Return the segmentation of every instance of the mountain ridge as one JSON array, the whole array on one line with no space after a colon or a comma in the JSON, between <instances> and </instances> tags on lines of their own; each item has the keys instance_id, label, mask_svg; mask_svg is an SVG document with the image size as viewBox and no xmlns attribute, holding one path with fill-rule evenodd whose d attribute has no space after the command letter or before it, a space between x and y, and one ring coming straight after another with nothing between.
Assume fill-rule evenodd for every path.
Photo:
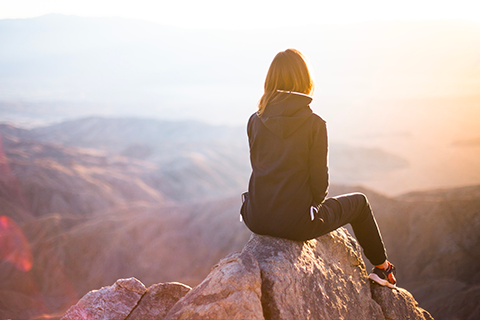
<instances>
[{"instance_id":1,"label":"mountain ridge","mask_svg":"<svg viewBox=\"0 0 480 320\"><path fill-rule=\"evenodd\" d=\"M12 185L5 174L0 175L0 215L13 218L28 241L33 257L32 269L28 271L19 270L7 260L0 260L0 300L9 302L8 306L0 308L0 318L28 318L32 315L62 312L91 289L111 284L117 279L135 276L150 284L167 281L180 281L192 286L201 282L215 263L230 252L241 249L251 234L239 220L240 193L206 196L204 192L212 194L211 185L200 176L197 187L192 188L193 181L154 175L159 166L149 161L96 149L84 149L55 143L38 141L32 131L16 129L12 126L0 125L3 147L0 157L0 170L12 169L10 178L17 178L19 189L13 193L23 196L11 197ZM452 319L460 314L465 318L476 316L474 304L478 296L478 277L470 277L464 266L467 260L474 270L480 270L476 258L480 231L478 186L440 190L414 192L400 197L390 197L362 187L331 185L329 192L330 196L357 191L367 194L376 215L391 261L398 266L398 280L438 319ZM174 198L153 183L157 178L168 189L174 189L184 198ZM153 196L141 184L146 184L159 197ZM223 157L223 163L227 168L232 164ZM180 162L179 173L186 169ZM453 299L446 292L454 293L457 298ZM165 165L165 173L173 168ZM185 197L187 191L196 196ZM79 193L78 197L72 199L70 195ZM426 269L422 267L427 263L432 267ZM221 180L228 182L231 176ZM220 186L213 180L213 186Z\"/></svg>"}]
</instances>

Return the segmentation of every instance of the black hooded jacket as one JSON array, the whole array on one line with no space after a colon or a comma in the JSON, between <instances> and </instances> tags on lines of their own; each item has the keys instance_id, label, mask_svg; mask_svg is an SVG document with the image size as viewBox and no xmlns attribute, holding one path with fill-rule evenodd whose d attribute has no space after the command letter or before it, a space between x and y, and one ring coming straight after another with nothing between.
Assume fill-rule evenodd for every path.
<instances>
[{"instance_id":1,"label":"black hooded jacket","mask_svg":"<svg viewBox=\"0 0 480 320\"><path fill-rule=\"evenodd\" d=\"M327 147L327 134L325 121L317 115L313 113L309 106L312 98L302 94L277 92L260 117L255 113L250 117L247 128L250 150L250 157L252 172L249 183L248 196L241 209L244 221L250 230L256 233L294 239L299 231L297 227L305 223L305 219L310 219L310 207L320 205L326 196L328 187Z\"/></svg>"}]
</instances>

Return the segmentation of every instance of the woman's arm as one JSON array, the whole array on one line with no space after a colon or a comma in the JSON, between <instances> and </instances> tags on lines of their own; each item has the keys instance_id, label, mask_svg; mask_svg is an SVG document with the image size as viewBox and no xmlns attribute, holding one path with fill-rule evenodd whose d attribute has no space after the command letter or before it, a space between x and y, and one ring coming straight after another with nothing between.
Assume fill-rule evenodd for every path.
<instances>
[{"instance_id":1,"label":"woman's arm","mask_svg":"<svg viewBox=\"0 0 480 320\"><path fill-rule=\"evenodd\" d=\"M309 158L310 182L310 187L313 198L317 205L323 202L328 192L329 177L328 172L328 142L326 124L321 118L320 124L316 123L313 132L312 143L310 147Z\"/></svg>"}]
</instances>

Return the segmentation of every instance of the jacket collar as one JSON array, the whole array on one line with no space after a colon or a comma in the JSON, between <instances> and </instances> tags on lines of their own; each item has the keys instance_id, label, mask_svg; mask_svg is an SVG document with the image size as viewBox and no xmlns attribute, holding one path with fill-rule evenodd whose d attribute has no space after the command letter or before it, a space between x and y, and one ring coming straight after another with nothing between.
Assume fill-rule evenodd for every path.
<instances>
[{"instance_id":1,"label":"jacket collar","mask_svg":"<svg viewBox=\"0 0 480 320\"><path fill-rule=\"evenodd\" d=\"M313 113L309 106L312 99L310 96L300 93L288 91L277 91L270 102L266 107L261 117L262 121L267 128L275 134L283 138L286 138L296 131L306 120L309 116Z\"/></svg>"},{"instance_id":2,"label":"jacket collar","mask_svg":"<svg viewBox=\"0 0 480 320\"><path fill-rule=\"evenodd\" d=\"M278 89L278 90L275 91L281 93L294 94L299 95L312 99L311 96L303 93L293 91L289 91L283 90Z\"/></svg>"}]
</instances>

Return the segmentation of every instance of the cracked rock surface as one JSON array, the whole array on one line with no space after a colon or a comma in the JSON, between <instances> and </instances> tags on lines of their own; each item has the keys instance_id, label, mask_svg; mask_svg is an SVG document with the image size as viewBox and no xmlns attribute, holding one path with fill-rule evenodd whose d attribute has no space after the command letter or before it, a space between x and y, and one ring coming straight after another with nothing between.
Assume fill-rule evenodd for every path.
<instances>
[{"instance_id":1,"label":"cracked rock surface","mask_svg":"<svg viewBox=\"0 0 480 320\"><path fill-rule=\"evenodd\" d=\"M358 243L343 227L323 236L303 243L279 238L253 234L241 252L232 253L215 265L205 280L193 289L180 283L166 283L154 285L147 289L143 284L134 278L119 280L112 286L88 293L74 306L69 309L62 319L125 319L132 320L155 319L175 320L192 319L285 320L296 319L317 320L343 320L407 319L429 320L433 319L429 313L421 308L409 292L401 288L392 289L373 284L369 281Z\"/></svg>"},{"instance_id":2,"label":"cracked rock surface","mask_svg":"<svg viewBox=\"0 0 480 320\"><path fill-rule=\"evenodd\" d=\"M114 285L91 291L84 296L80 300L75 306L71 307L61 319L66 320L91 319L100 319L123 320L130 314L146 291L145 285L133 277L128 279L120 279L116 281Z\"/></svg>"}]
</instances>

